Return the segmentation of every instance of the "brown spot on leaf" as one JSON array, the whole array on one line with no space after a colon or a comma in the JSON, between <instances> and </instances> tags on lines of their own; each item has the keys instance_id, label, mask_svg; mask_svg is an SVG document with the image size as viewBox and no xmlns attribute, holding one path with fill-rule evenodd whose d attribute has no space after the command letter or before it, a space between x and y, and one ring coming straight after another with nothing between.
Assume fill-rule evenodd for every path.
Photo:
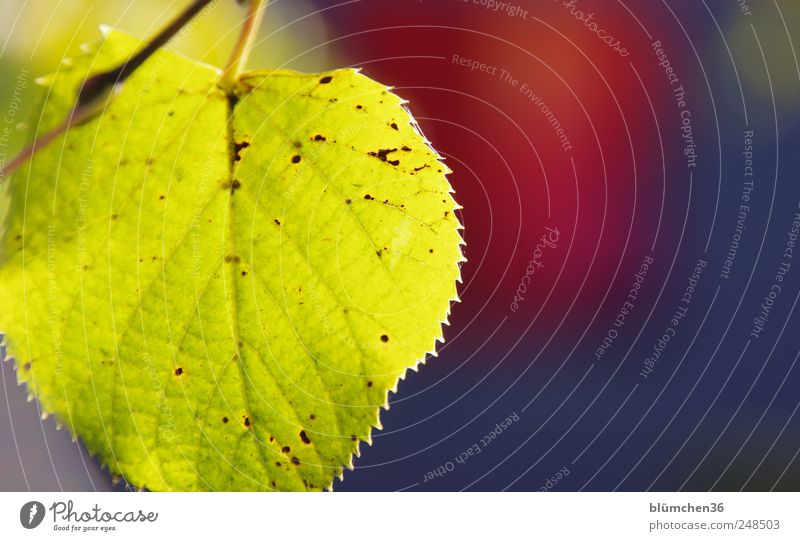
<instances>
[{"instance_id":1,"label":"brown spot on leaf","mask_svg":"<svg viewBox=\"0 0 800 541\"><path fill-rule=\"evenodd\" d=\"M368 154L371 156L376 157L382 161L391 163L393 165L399 164L399 162L396 163L388 160L387 159L388 154L392 153L397 151L397 148L392 148L390 149L380 149L375 152L369 152Z\"/></svg>"},{"instance_id":2,"label":"brown spot on leaf","mask_svg":"<svg viewBox=\"0 0 800 541\"><path fill-rule=\"evenodd\" d=\"M319 80L320 84L327 84L331 82L332 81L332 77L330 76L326 76L324 77L323 77Z\"/></svg>"},{"instance_id":3,"label":"brown spot on leaf","mask_svg":"<svg viewBox=\"0 0 800 541\"><path fill-rule=\"evenodd\" d=\"M385 334L380 337L381 341L385 343L389 341L389 339L388 335L385 335Z\"/></svg>"},{"instance_id":4,"label":"brown spot on leaf","mask_svg":"<svg viewBox=\"0 0 800 541\"><path fill-rule=\"evenodd\" d=\"M180 376L183 374L183 370L182 367L177 367L174 372L176 376Z\"/></svg>"},{"instance_id":5,"label":"brown spot on leaf","mask_svg":"<svg viewBox=\"0 0 800 541\"><path fill-rule=\"evenodd\" d=\"M304 444L310 444L311 442L304 430L299 431L299 435Z\"/></svg>"},{"instance_id":6,"label":"brown spot on leaf","mask_svg":"<svg viewBox=\"0 0 800 541\"><path fill-rule=\"evenodd\" d=\"M234 142L233 146L234 154L234 160L238 162L241 158L241 152L246 148L250 146L250 143L247 141L243 141L239 142Z\"/></svg>"},{"instance_id":7,"label":"brown spot on leaf","mask_svg":"<svg viewBox=\"0 0 800 541\"><path fill-rule=\"evenodd\" d=\"M292 163L296 164L300 162L302 158L301 157L300 155L294 155L291 160L292 162Z\"/></svg>"}]
</instances>

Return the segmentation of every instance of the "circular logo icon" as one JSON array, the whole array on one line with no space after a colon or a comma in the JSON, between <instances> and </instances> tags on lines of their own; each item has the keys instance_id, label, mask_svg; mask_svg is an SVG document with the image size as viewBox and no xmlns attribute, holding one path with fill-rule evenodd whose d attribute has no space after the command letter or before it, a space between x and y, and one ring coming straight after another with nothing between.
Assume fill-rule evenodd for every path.
<instances>
[{"instance_id":1,"label":"circular logo icon","mask_svg":"<svg viewBox=\"0 0 800 541\"><path fill-rule=\"evenodd\" d=\"M23 505L20 511L20 521L22 526L27 529L33 529L40 525L44 518L45 514L45 509L43 503L36 501L32 501Z\"/></svg>"}]
</instances>

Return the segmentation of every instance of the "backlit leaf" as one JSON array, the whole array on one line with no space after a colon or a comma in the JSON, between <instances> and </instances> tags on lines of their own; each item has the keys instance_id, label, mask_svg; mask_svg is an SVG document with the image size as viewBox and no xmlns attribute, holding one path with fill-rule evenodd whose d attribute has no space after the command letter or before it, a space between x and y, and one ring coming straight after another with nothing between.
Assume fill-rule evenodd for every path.
<instances>
[{"instance_id":1,"label":"backlit leaf","mask_svg":"<svg viewBox=\"0 0 800 541\"><path fill-rule=\"evenodd\" d=\"M312 75L286 71L257 71L244 74L231 97L217 87L218 70L161 50L136 71L97 119L68 131L12 176L13 200L0 268L0 322L17 366L19 380L104 463L134 486L158 490L301 490L328 488L379 424L379 411L406 372L433 351L456 291L461 256L459 227L446 168L415 126L400 97L351 68ZM63 120L84 77L126 59L140 42L111 30L103 40L44 80L43 110L30 124L45 130Z\"/></svg>"}]
</instances>

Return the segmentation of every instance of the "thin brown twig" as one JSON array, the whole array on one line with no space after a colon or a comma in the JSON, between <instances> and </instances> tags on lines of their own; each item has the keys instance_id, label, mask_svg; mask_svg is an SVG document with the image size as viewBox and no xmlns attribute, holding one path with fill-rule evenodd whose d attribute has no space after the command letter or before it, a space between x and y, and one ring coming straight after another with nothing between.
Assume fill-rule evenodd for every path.
<instances>
[{"instance_id":1,"label":"thin brown twig","mask_svg":"<svg viewBox=\"0 0 800 541\"><path fill-rule=\"evenodd\" d=\"M88 77L83 83L76 98L76 103L62 123L37 138L0 169L0 183L23 163L30 159L38 152L71 127L85 123L96 115L103 108L97 105L102 98L106 97L148 59L151 55L165 44L213 0L196 0L182 12L143 47L126 61L111 69Z\"/></svg>"}]
</instances>

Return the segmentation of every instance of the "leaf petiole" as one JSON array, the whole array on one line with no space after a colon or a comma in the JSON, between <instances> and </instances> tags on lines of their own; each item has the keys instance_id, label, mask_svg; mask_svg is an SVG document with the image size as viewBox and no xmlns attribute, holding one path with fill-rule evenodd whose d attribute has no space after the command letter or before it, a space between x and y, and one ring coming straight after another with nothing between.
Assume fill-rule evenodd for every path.
<instances>
[{"instance_id":1,"label":"leaf petiole","mask_svg":"<svg viewBox=\"0 0 800 541\"><path fill-rule=\"evenodd\" d=\"M250 0L249 6L249 10L236 44L230 56L225 69L219 81L219 86L228 93L230 94L242 70L246 63L251 51L266 10L267 0Z\"/></svg>"}]
</instances>

